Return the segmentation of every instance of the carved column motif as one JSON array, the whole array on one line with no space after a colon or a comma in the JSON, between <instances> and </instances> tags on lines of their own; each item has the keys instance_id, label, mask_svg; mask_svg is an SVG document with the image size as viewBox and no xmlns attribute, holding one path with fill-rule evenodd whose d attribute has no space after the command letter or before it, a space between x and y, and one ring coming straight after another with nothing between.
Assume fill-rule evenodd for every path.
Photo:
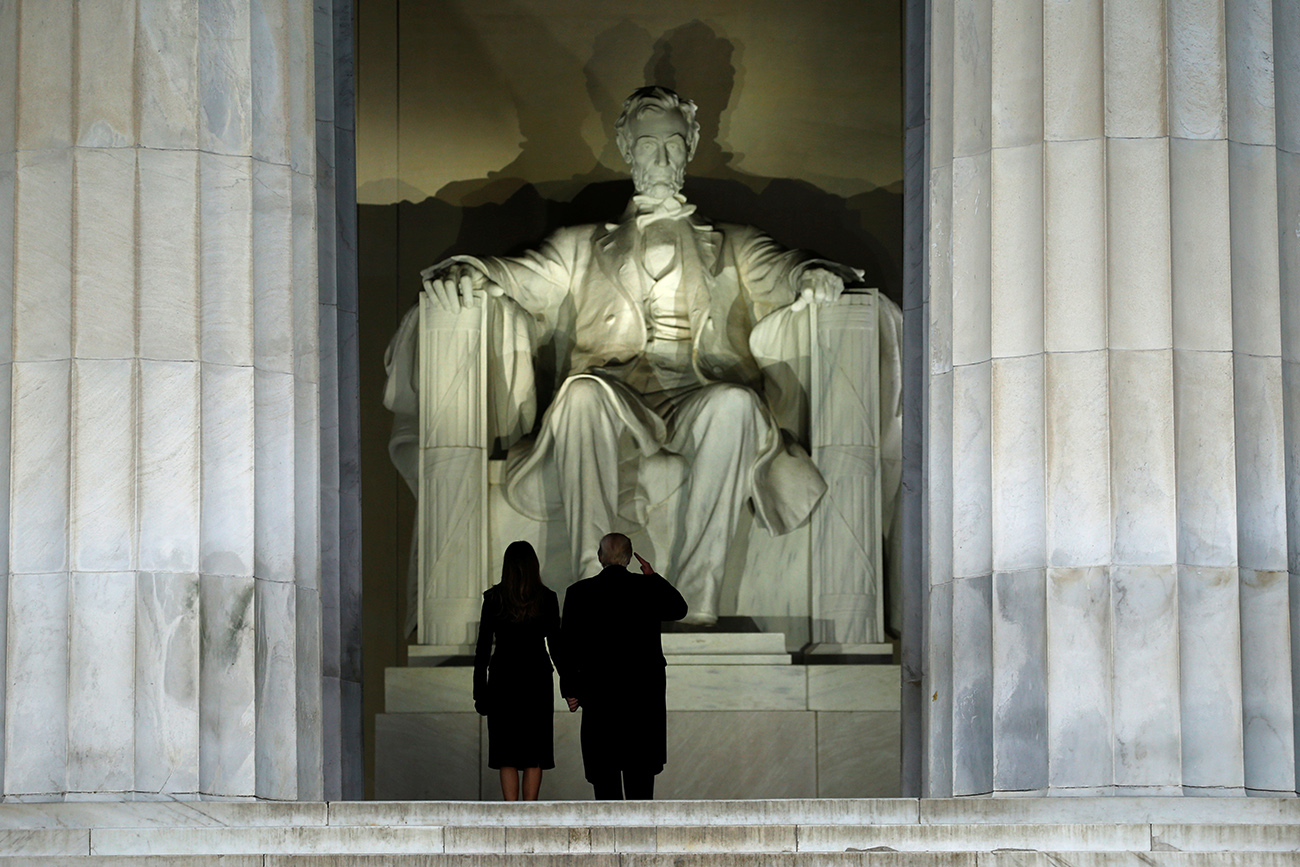
<instances>
[{"instance_id":1,"label":"carved column motif","mask_svg":"<svg viewBox=\"0 0 1300 867\"><path fill-rule=\"evenodd\" d=\"M420 427L418 546L419 604L418 643L423 645L463 647L475 642L483 591L487 586L487 441L484 307L451 312L440 310L422 293L419 361Z\"/></svg>"},{"instance_id":2,"label":"carved column motif","mask_svg":"<svg viewBox=\"0 0 1300 867\"><path fill-rule=\"evenodd\" d=\"M883 578L881 508L881 480L879 472L879 334L877 326L877 293L845 293L835 305L813 309L811 423L812 455L829 488L812 516L812 641L820 645L862 645L883 642Z\"/></svg>"}]
</instances>

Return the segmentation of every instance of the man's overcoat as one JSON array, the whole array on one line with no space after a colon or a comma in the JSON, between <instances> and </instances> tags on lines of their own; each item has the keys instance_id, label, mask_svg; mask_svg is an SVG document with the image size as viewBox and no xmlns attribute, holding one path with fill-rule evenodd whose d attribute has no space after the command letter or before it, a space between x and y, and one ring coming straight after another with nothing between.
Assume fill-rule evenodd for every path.
<instances>
[{"instance_id":1,"label":"man's overcoat","mask_svg":"<svg viewBox=\"0 0 1300 867\"><path fill-rule=\"evenodd\" d=\"M661 771L666 761L666 723L665 662L660 639L661 622L681 619L688 611L682 595L659 574L644 575L612 564L595 576L575 583L567 590L560 632L561 695L578 698L582 708L581 742L585 774L589 781L607 770Z\"/></svg>"}]
</instances>

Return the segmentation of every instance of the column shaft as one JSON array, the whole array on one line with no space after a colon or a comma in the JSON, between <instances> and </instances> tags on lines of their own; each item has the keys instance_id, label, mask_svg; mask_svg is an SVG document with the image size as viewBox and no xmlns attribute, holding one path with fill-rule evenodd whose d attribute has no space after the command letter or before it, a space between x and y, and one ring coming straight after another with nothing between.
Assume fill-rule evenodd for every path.
<instances>
[{"instance_id":1,"label":"column shaft","mask_svg":"<svg viewBox=\"0 0 1300 867\"><path fill-rule=\"evenodd\" d=\"M1279 0L973 0L931 6L929 195L928 575L926 769L928 794L1047 793L1296 792L1297 622L1296 368L1300 306L1286 289L1300 272L1299 162L1300 12Z\"/></svg>"},{"instance_id":2,"label":"column shaft","mask_svg":"<svg viewBox=\"0 0 1300 867\"><path fill-rule=\"evenodd\" d=\"M0 307L6 320L1 375L5 579L0 593L10 630L3 647L4 798L321 798L319 587L320 484L313 81L302 60L313 52L313 5L299 0L209 3L138 0L116 3L19 0L0 10L0 198L9 206L0 241L14 267L0 269Z\"/></svg>"}]
</instances>

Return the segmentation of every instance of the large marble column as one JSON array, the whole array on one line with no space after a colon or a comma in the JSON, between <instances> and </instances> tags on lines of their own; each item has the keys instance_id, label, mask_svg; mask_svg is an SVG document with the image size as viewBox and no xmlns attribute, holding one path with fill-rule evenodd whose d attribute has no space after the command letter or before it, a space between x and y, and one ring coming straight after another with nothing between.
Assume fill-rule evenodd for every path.
<instances>
[{"instance_id":1,"label":"large marble column","mask_svg":"<svg viewBox=\"0 0 1300 867\"><path fill-rule=\"evenodd\" d=\"M912 305L928 323L927 443L928 571L923 778L929 795L1034 792L1089 794L1296 793L1296 684L1300 647L1290 636L1300 617L1300 367L1300 6L1286 0L958 0L930 4L928 295Z\"/></svg>"},{"instance_id":2,"label":"large marble column","mask_svg":"<svg viewBox=\"0 0 1300 867\"><path fill-rule=\"evenodd\" d=\"M297 0L230 2L17 0L0 6L0 207L4 267L0 267L0 431L3 581L3 796L10 800L105 798L322 798L321 502L320 299L318 273L313 3Z\"/></svg>"}]
</instances>

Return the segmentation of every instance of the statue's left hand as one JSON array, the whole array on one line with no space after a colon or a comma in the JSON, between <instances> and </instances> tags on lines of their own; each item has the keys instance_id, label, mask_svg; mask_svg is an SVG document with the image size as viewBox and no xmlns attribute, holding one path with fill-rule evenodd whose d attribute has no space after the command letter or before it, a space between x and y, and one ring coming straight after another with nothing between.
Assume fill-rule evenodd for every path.
<instances>
[{"instance_id":1,"label":"statue's left hand","mask_svg":"<svg viewBox=\"0 0 1300 867\"><path fill-rule=\"evenodd\" d=\"M838 274L823 268L811 267L806 269L800 274L798 291L798 295L791 309L798 311L814 303L823 305L835 302L844 291L844 281Z\"/></svg>"}]
</instances>

